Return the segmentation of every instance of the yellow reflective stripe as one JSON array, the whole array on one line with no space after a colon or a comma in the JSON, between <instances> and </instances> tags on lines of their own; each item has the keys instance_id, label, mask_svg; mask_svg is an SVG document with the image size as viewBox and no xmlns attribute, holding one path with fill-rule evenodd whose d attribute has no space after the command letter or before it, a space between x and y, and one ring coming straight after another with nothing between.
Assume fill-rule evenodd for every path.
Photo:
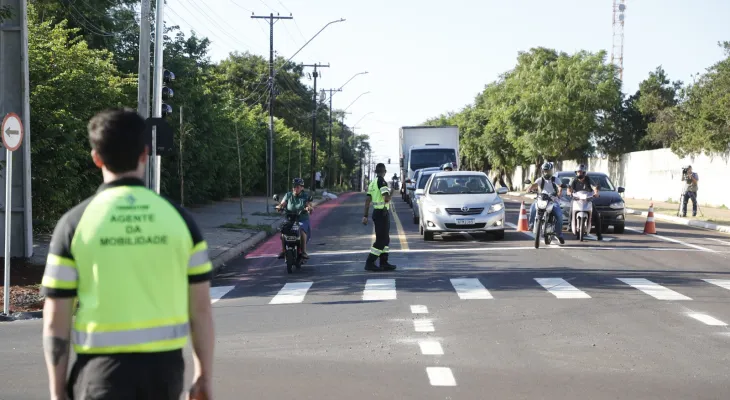
<instances>
[{"instance_id":1,"label":"yellow reflective stripe","mask_svg":"<svg viewBox=\"0 0 730 400\"><path fill-rule=\"evenodd\" d=\"M389 247L387 246L385 246L382 252L385 253L389 253Z\"/></svg>"},{"instance_id":2,"label":"yellow reflective stripe","mask_svg":"<svg viewBox=\"0 0 730 400\"><path fill-rule=\"evenodd\" d=\"M169 317L138 321L101 323L96 321L80 322L79 317L75 321L74 329L78 331L89 332L108 332L134 330L144 329L159 326L175 325L179 324L188 323L189 318L186 314L182 314L175 317Z\"/></svg>"},{"instance_id":3,"label":"yellow reflective stripe","mask_svg":"<svg viewBox=\"0 0 730 400\"><path fill-rule=\"evenodd\" d=\"M189 267L187 271L188 275L199 275L204 274L212 270L213 269L212 264L211 262L205 262L207 263L194 267Z\"/></svg>"},{"instance_id":4,"label":"yellow reflective stripe","mask_svg":"<svg viewBox=\"0 0 730 400\"><path fill-rule=\"evenodd\" d=\"M380 190L381 194L385 194L390 192L388 187L384 186L385 187L381 187Z\"/></svg>"},{"instance_id":5,"label":"yellow reflective stripe","mask_svg":"<svg viewBox=\"0 0 730 400\"><path fill-rule=\"evenodd\" d=\"M74 343L81 347L88 348L137 345L161 341L185 338L189 333L189 323L178 324L140 329L106 332L86 332L75 330L72 333Z\"/></svg>"},{"instance_id":6,"label":"yellow reflective stripe","mask_svg":"<svg viewBox=\"0 0 730 400\"><path fill-rule=\"evenodd\" d=\"M371 247L370 252L372 254L378 256L382 254L382 251L373 247Z\"/></svg>"},{"instance_id":7,"label":"yellow reflective stripe","mask_svg":"<svg viewBox=\"0 0 730 400\"><path fill-rule=\"evenodd\" d=\"M48 277L59 281L74 282L78 280L78 272L76 268L62 265L47 264L44 273L44 277Z\"/></svg>"},{"instance_id":8,"label":"yellow reflective stripe","mask_svg":"<svg viewBox=\"0 0 730 400\"><path fill-rule=\"evenodd\" d=\"M210 261L207 249L203 249L198 251L191 254L188 264L188 268L193 268L201 266L201 265Z\"/></svg>"},{"instance_id":9,"label":"yellow reflective stripe","mask_svg":"<svg viewBox=\"0 0 730 400\"><path fill-rule=\"evenodd\" d=\"M187 343L188 337L183 337L183 338L160 341L135 345L101 347L91 347L74 344L73 346L74 350L77 354L108 354L131 353L141 353L160 352L176 350L184 348Z\"/></svg>"},{"instance_id":10,"label":"yellow reflective stripe","mask_svg":"<svg viewBox=\"0 0 730 400\"><path fill-rule=\"evenodd\" d=\"M49 253L47 257L46 264L49 265L58 265L72 267L76 267L74 260L64 257L55 254Z\"/></svg>"},{"instance_id":11,"label":"yellow reflective stripe","mask_svg":"<svg viewBox=\"0 0 730 400\"><path fill-rule=\"evenodd\" d=\"M78 285L78 281L68 281L60 280L53 278L49 276L44 276L42 279L41 285L48 288L53 289L77 289Z\"/></svg>"}]
</instances>

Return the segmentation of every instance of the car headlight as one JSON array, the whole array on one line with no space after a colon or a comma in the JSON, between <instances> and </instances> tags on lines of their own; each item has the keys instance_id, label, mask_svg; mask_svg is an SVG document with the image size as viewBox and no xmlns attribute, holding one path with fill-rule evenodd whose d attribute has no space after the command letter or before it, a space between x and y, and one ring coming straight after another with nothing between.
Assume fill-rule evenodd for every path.
<instances>
[{"instance_id":1,"label":"car headlight","mask_svg":"<svg viewBox=\"0 0 730 400\"><path fill-rule=\"evenodd\" d=\"M441 214L440 209L436 206L428 206L426 209L427 212L435 214Z\"/></svg>"},{"instance_id":2,"label":"car headlight","mask_svg":"<svg viewBox=\"0 0 730 400\"><path fill-rule=\"evenodd\" d=\"M625 207L625 203L622 201L618 201L620 202L615 202L610 204L610 208L615 209L622 209Z\"/></svg>"},{"instance_id":3,"label":"car headlight","mask_svg":"<svg viewBox=\"0 0 730 400\"><path fill-rule=\"evenodd\" d=\"M494 213L500 211L504 208L504 204L502 203L494 203L496 204L492 204L488 210L488 213Z\"/></svg>"}]
</instances>

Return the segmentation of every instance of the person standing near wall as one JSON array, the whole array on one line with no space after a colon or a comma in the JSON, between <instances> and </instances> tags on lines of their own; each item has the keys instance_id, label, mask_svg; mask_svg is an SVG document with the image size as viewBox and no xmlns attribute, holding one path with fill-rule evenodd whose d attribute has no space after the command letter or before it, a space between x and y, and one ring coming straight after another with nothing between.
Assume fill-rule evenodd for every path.
<instances>
[{"instance_id":1,"label":"person standing near wall","mask_svg":"<svg viewBox=\"0 0 730 400\"><path fill-rule=\"evenodd\" d=\"M684 183L682 208L681 211L682 217L686 217L688 201L691 199L693 208L693 217L696 217L697 211L698 174L694 173L691 166L689 165L683 169L683 179Z\"/></svg>"}]
</instances>

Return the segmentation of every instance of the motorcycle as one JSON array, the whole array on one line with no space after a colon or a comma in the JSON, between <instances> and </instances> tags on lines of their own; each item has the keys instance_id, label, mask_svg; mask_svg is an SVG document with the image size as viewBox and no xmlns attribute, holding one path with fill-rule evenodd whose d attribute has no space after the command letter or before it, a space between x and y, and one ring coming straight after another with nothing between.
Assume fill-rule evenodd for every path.
<instances>
[{"instance_id":1,"label":"motorcycle","mask_svg":"<svg viewBox=\"0 0 730 400\"><path fill-rule=\"evenodd\" d=\"M533 230L535 241L535 248L538 249L540 244L540 240L544 238L544 242L547 246L552 243L553 239L557 239L558 233L556 230L556 219L552 212L554 205L554 200L550 194L542 193L536 197L536 215Z\"/></svg>"},{"instance_id":2,"label":"motorcycle","mask_svg":"<svg viewBox=\"0 0 730 400\"><path fill-rule=\"evenodd\" d=\"M298 271L306 261L302 256L302 251L301 244L302 234L299 219L303 209L295 213L286 211L286 220L281 227L281 239L284 244L287 272L291 274L294 266ZM279 197L276 193L273 198L275 202L279 203ZM277 209L280 213L285 211L277 206Z\"/></svg>"},{"instance_id":3,"label":"motorcycle","mask_svg":"<svg viewBox=\"0 0 730 400\"><path fill-rule=\"evenodd\" d=\"M591 229L593 213L593 207L592 200L594 196L592 192L580 191L573 194L571 205L570 224L572 233L582 242L584 239L585 235L589 233Z\"/></svg>"}]
</instances>

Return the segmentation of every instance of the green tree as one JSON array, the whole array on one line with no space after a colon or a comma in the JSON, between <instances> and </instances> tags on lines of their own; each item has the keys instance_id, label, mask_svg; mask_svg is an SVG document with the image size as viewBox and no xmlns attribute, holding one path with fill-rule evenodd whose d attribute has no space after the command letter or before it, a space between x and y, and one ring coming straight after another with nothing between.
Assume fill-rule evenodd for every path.
<instances>
[{"instance_id":1,"label":"green tree","mask_svg":"<svg viewBox=\"0 0 730 400\"><path fill-rule=\"evenodd\" d=\"M638 109L648 122L647 135L645 140L649 143L664 147L669 147L672 141L676 138L677 134L675 127L676 111L674 107L679 103L678 95L681 89L682 81L671 82L663 68L660 65L655 71L650 73L648 78L640 83L639 88L639 97L637 103Z\"/></svg>"},{"instance_id":2,"label":"green tree","mask_svg":"<svg viewBox=\"0 0 730 400\"><path fill-rule=\"evenodd\" d=\"M681 156L703 153L712 154L727 154L730 144L730 42L718 43L724 50L726 58L711 66L703 76L695 83L689 86L686 90L683 103L673 109L676 116L677 135L671 143L671 150Z\"/></svg>"},{"instance_id":3,"label":"green tree","mask_svg":"<svg viewBox=\"0 0 730 400\"><path fill-rule=\"evenodd\" d=\"M69 29L63 20L55 26L49 21L41 22L37 18L32 2L29 7L30 104L32 109L31 128L33 134L31 151L33 163L32 188L34 215L39 221L41 230L45 224L52 224L62 213L92 193L101 182L101 178L91 161L86 127L89 119L96 113L107 107L133 104L136 82L135 77L122 75L114 65L112 54L105 50L90 49L78 34L78 29Z\"/></svg>"}]
</instances>

